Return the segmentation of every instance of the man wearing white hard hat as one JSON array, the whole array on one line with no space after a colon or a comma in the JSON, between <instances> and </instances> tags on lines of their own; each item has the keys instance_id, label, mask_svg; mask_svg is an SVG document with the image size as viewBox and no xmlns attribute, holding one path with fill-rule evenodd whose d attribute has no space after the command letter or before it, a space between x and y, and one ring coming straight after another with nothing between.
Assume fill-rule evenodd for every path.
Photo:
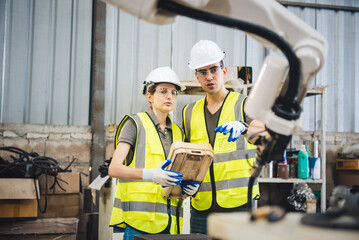
<instances>
[{"instance_id":1,"label":"man wearing white hard hat","mask_svg":"<svg viewBox=\"0 0 359 240\"><path fill-rule=\"evenodd\" d=\"M145 112L125 116L119 125L116 134L115 142L116 148L108 172L110 177L118 178L110 225L114 227L114 231L124 231L124 240L133 240L134 235L149 234L176 234L181 232L183 215L181 204L178 199L167 199L162 196L162 188L176 185L181 183L184 174L164 169L172 162L167 157L172 143L176 141L183 141L183 131L170 120L168 113L174 109L179 91L183 91L185 87L180 83L175 72L170 67L160 67L151 71L142 85L141 92L147 99L151 107ZM194 194L198 187L198 183L185 189L188 195Z\"/></svg>"},{"instance_id":2,"label":"man wearing white hard hat","mask_svg":"<svg viewBox=\"0 0 359 240\"><path fill-rule=\"evenodd\" d=\"M185 132L186 141L194 143L210 143L215 153L214 160L205 178L198 191L191 199L191 233L200 233L207 234L207 218L210 213L219 212L246 211L247 205L247 191L248 181L250 177L250 170L255 160L255 155L256 147L248 142L245 137L251 132L264 130L264 125L260 122L249 118L244 111L244 107L246 96L235 92L231 92L224 87L224 79L227 73L227 69L223 61L225 54L216 43L208 40L201 40L192 47L188 65L190 69L195 71L196 78L205 92L207 96L201 99L184 107L183 112L183 128ZM260 192L257 181L253 188L253 196L258 197Z\"/></svg>"}]
</instances>

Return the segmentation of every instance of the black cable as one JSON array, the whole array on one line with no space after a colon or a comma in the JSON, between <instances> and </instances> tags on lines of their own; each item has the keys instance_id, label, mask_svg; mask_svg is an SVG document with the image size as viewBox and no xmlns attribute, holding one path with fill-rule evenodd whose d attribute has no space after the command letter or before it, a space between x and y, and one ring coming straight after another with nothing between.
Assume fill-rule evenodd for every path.
<instances>
[{"instance_id":1,"label":"black cable","mask_svg":"<svg viewBox=\"0 0 359 240\"><path fill-rule=\"evenodd\" d=\"M29 153L19 148L10 146L5 146L7 147L0 147L0 150L5 150L11 152L16 153L22 156L27 157L28 160L28 156L32 156L37 154L33 153Z\"/></svg>"},{"instance_id":2,"label":"black cable","mask_svg":"<svg viewBox=\"0 0 359 240\"><path fill-rule=\"evenodd\" d=\"M72 170L68 170L71 165L72 165L75 160L77 160L77 158L73 158L71 162L69 164L65 169L62 170L66 171L70 171Z\"/></svg>"},{"instance_id":3,"label":"black cable","mask_svg":"<svg viewBox=\"0 0 359 240\"><path fill-rule=\"evenodd\" d=\"M180 214L183 202L183 199L179 199L176 207L176 216L177 230L177 234L180 234L181 233L180 218Z\"/></svg>"},{"instance_id":4,"label":"black cable","mask_svg":"<svg viewBox=\"0 0 359 240\"><path fill-rule=\"evenodd\" d=\"M254 168L254 172L251 176L249 180L248 186L248 190L247 199L248 209L252 212L254 212L254 209L252 203L252 194L253 188L256 178L258 178L262 170L263 166L264 165L260 164Z\"/></svg>"},{"instance_id":5,"label":"black cable","mask_svg":"<svg viewBox=\"0 0 359 240\"><path fill-rule=\"evenodd\" d=\"M45 186L46 184L45 196L45 200L44 200L45 202L44 209L42 209L40 203L40 199L38 195L38 191L41 191L37 189L36 178L34 178L34 183L36 195L38 207L39 211L43 214L46 212L47 208L47 199L48 183L48 175L46 175L46 181L44 182L46 182Z\"/></svg>"},{"instance_id":6,"label":"black cable","mask_svg":"<svg viewBox=\"0 0 359 240\"><path fill-rule=\"evenodd\" d=\"M70 172L69 168L76 158L72 160L68 166L64 169L61 168L56 160L50 157L44 156L39 156L39 154L35 152L28 153L26 151L16 147L9 146L7 147L0 147L0 151L6 151L19 155L16 157L11 155L12 162L10 163L1 157L0 158L0 178L5 172L5 177L14 177L14 174L16 177L29 178L33 178L35 187L37 202L40 213L45 213L47 209L48 182L48 175L54 176L54 183L51 187L55 193L55 185L58 185L63 191L67 191L59 184L59 180L60 180L68 184L68 183L57 177L58 172ZM39 191L38 186L36 183L36 179L43 174L45 174L45 185L46 185L44 197L45 197L45 204L43 209L41 208L40 203ZM12 172L6 172L7 170Z\"/></svg>"},{"instance_id":7,"label":"black cable","mask_svg":"<svg viewBox=\"0 0 359 240\"><path fill-rule=\"evenodd\" d=\"M5 174L5 171L16 165L19 165L22 160L19 158L20 159L15 159L13 163L9 164L6 164L5 167L0 170L0 177L4 172Z\"/></svg>"},{"instance_id":8,"label":"black cable","mask_svg":"<svg viewBox=\"0 0 359 240\"><path fill-rule=\"evenodd\" d=\"M220 25L245 31L259 36L271 42L281 50L288 60L289 64L289 84L283 97L278 97L272 109L275 114L288 120L294 120L299 119L301 108L297 100L297 96L300 86L300 62L291 46L284 39L274 32L262 26L255 24L210 13L187 7L172 1L164 0L159 0L157 7L168 11L177 14L199 20Z\"/></svg>"},{"instance_id":9,"label":"black cable","mask_svg":"<svg viewBox=\"0 0 359 240\"><path fill-rule=\"evenodd\" d=\"M62 190L65 192L66 192L66 189L63 188L60 183L59 180L67 184L69 184L69 183L58 177L56 177L54 178L54 182L50 187L50 189L53 189L53 194L54 194L56 189L55 188L56 185Z\"/></svg>"},{"instance_id":10,"label":"black cable","mask_svg":"<svg viewBox=\"0 0 359 240\"><path fill-rule=\"evenodd\" d=\"M249 180L248 187L247 202L248 206L248 210L252 212L253 212L252 199L252 192L255 179L252 175Z\"/></svg>"},{"instance_id":11,"label":"black cable","mask_svg":"<svg viewBox=\"0 0 359 240\"><path fill-rule=\"evenodd\" d=\"M17 154L18 154L18 156L17 158L11 155L10 157L12 158L14 162L10 164L6 167L0 171L0 175L8 168L12 167L14 165L20 165L20 166L28 164L31 158L39 156L38 153L34 152L29 153L21 149L16 147L9 146L7 147L0 147L0 150L11 152ZM6 163L7 161L2 158L0 159L4 160L2 161Z\"/></svg>"},{"instance_id":12,"label":"black cable","mask_svg":"<svg viewBox=\"0 0 359 240\"><path fill-rule=\"evenodd\" d=\"M21 166L26 165L26 162L30 160L29 159L30 153L27 152L19 148L9 146L11 147L0 147L0 150L6 151L20 155L16 158L11 155L10 157L12 158L13 162L9 164L6 164L7 161L2 158L1 158L5 164L5 166L4 168L0 170L0 176L7 170L14 166Z\"/></svg>"}]
</instances>

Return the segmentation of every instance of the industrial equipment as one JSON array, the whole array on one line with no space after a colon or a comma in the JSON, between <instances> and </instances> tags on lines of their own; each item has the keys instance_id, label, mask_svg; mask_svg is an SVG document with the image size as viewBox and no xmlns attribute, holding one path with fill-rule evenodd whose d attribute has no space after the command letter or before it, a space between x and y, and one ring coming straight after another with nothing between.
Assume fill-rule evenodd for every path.
<instances>
[{"instance_id":1,"label":"industrial equipment","mask_svg":"<svg viewBox=\"0 0 359 240\"><path fill-rule=\"evenodd\" d=\"M248 200L252 199L251 189L254 181L259 175L263 166L271 161L281 160L284 152L293 134L301 128L302 122L301 114L302 110L300 105L305 95L310 82L321 68L326 57L327 45L326 39L319 33L276 1L272 0L225 0L138 0L134 1L118 0L103 0L139 18L155 24L166 24L173 23L178 15L184 16L244 31L257 40L266 47L275 50L279 49L285 57L277 55L270 55L266 57L258 76L245 104L245 111L252 118L264 122L268 134L264 137L252 136L248 138L258 137L255 143L257 147L257 163L249 183Z\"/></svg>"}]
</instances>

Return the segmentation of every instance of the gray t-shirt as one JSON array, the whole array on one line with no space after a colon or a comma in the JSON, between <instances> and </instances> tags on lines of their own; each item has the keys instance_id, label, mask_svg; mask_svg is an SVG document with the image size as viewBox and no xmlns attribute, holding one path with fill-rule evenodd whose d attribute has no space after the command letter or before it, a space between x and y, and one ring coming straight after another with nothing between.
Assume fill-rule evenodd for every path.
<instances>
[{"instance_id":1,"label":"gray t-shirt","mask_svg":"<svg viewBox=\"0 0 359 240\"><path fill-rule=\"evenodd\" d=\"M220 115L223 105L213 114L208 110L207 106L207 102L206 101L205 110L205 117L207 125L207 130L209 139L209 143L214 147L215 134L213 130L215 127L216 129L219 119ZM244 111L245 122L249 125L252 120Z\"/></svg>"},{"instance_id":2,"label":"gray t-shirt","mask_svg":"<svg viewBox=\"0 0 359 240\"><path fill-rule=\"evenodd\" d=\"M215 133L212 129L216 128L218 123L222 107L222 105L213 115L208 109L206 104L205 111L205 117L207 125L206 124L209 139L209 143L212 145L212 149L214 147Z\"/></svg>"},{"instance_id":3,"label":"gray t-shirt","mask_svg":"<svg viewBox=\"0 0 359 240\"><path fill-rule=\"evenodd\" d=\"M146 111L152 120L153 121L158 133L165 152L166 159L169 153L172 142L172 124L171 119L167 116L166 122L166 126L164 131L161 130L160 124L152 109L149 109ZM127 118L131 120L126 121L121 131L118 139L118 143L123 142L129 143L131 146L130 152L128 153L127 157L131 162L133 157L134 145L136 141L137 132L135 123L134 122L131 118Z\"/></svg>"}]
</instances>

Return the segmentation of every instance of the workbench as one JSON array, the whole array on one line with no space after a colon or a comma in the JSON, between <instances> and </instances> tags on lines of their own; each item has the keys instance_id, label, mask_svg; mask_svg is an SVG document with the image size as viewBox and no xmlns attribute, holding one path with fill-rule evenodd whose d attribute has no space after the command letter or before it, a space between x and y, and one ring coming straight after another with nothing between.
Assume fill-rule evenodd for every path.
<instances>
[{"instance_id":1,"label":"workbench","mask_svg":"<svg viewBox=\"0 0 359 240\"><path fill-rule=\"evenodd\" d=\"M77 218L43 218L45 219L22 220L0 220L0 240L10 240L14 239L29 240L47 240L51 239L72 240L77 240L77 235L79 219Z\"/></svg>"},{"instance_id":2,"label":"workbench","mask_svg":"<svg viewBox=\"0 0 359 240\"><path fill-rule=\"evenodd\" d=\"M304 225L300 223L302 217L305 213L287 213L285 217L281 220L276 222L269 222L263 219L251 222L250 218L250 214L246 212L236 213L216 213L209 216L208 221L208 235L213 238L223 240L238 240L242 239L246 240L251 239L282 240L316 240L320 239L327 240L336 240L340 239L351 240L359 240L359 230L344 230L324 228Z\"/></svg>"}]
</instances>

